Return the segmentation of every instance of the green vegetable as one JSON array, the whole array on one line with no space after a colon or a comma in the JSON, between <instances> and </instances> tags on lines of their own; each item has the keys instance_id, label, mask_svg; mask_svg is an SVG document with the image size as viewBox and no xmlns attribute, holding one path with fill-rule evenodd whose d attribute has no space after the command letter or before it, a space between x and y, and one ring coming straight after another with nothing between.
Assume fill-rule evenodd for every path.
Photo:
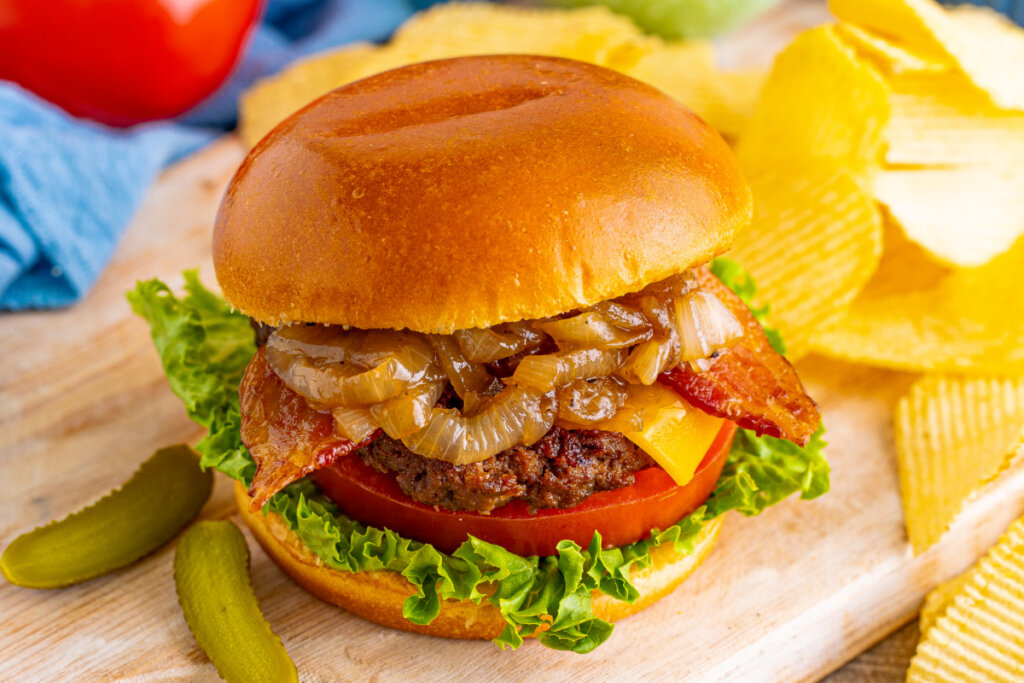
<instances>
[{"instance_id":1,"label":"green vegetable","mask_svg":"<svg viewBox=\"0 0 1024 683\"><path fill-rule=\"evenodd\" d=\"M615 12L629 17L644 31L670 39L708 38L722 34L778 2L778 0L543 0L550 6L570 8L601 4Z\"/></svg>"},{"instance_id":2,"label":"green vegetable","mask_svg":"<svg viewBox=\"0 0 1024 683\"><path fill-rule=\"evenodd\" d=\"M402 573L417 591L404 604L404 615L414 623L427 624L438 615L441 598L488 600L498 608L508 624L496 643L517 647L525 636L533 634L546 646L581 653L590 651L610 636L612 625L594 616L590 600L594 589L628 602L639 597L629 578L630 568L649 566L651 547L671 542L679 553L690 553L703 523L733 509L749 516L795 493L810 499L829 490L828 467L822 453L821 428L805 449L786 441L739 431L720 480L706 504L668 529L652 532L652 537L627 546L603 550L597 533L587 549L564 541L555 557L524 557L471 537L452 554L442 553L430 545L404 538L389 530L364 526L346 517L306 479L291 484L270 500L264 510L280 513L288 525L325 564L342 572L388 569ZM239 369L236 358L250 356L256 349L246 319L209 295L190 272L186 274L188 296L177 301L161 282L142 282L129 296L137 310L151 321L155 341L176 392L191 406L202 406L207 413L198 414L189 406L189 414L219 437L203 440L203 461L249 484L254 467L239 438L237 391ZM734 262L718 259L712 269L749 304L756 290L748 275ZM232 330L233 336L219 334L215 350L206 330ZM553 620L548 630L536 633L546 614ZM480 588L493 583L494 594L485 598ZM763 321L766 308L754 312Z\"/></svg>"},{"instance_id":3,"label":"green vegetable","mask_svg":"<svg viewBox=\"0 0 1024 683\"><path fill-rule=\"evenodd\" d=\"M181 528L195 517L209 496L212 485L212 472L200 470L195 453L185 445L176 445L156 451L125 484L94 504L67 517L17 537L6 549L0 559L0 570L9 583L30 588L58 588L82 582L125 566L154 551L175 536Z\"/></svg>"},{"instance_id":4,"label":"green vegetable","mask_svg":"<svg viewBox=\"0 0 1024 683\"><path fill-rule=\"evenodd\" d=\"M278 637L273 631L261 612L251 585L250 574L250 554L243 535L231 521L204 521L194 525L184 533L177 545L174 560L174 577L180 606L195 640L210 658L221 677L230 682L266 681L283 683L298 680L296 668Z\"/></svg>"},{"instance_id":5,"label":"green vegetable","mask_svg":"<svg viewBox=\"0 0 1024 683\"><path fill-rule=\"evenodd\" d=\"M208 291L199 283L197 271L191 270L184 273L186 296L179 301L162 282L155 280L141 282L127 296L135 312L147 320L171 388L183 401L191 419L210 431L196 446L202 457L200 463L204 468L213 467L233 478L250 482L255 472L255 464L239 439L240 416L237 392L242 375L255 350L252 330L246 317L233 311L225 301Z\"/></svg>"}]
</instances>

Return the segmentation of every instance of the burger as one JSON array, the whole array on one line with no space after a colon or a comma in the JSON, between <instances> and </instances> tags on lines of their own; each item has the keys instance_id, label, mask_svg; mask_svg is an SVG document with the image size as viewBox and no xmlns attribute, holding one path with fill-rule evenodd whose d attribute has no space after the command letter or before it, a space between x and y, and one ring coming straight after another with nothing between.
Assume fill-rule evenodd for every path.
<instances>
[{"instance_id":1,"label":"burger","mask_svg":"<svg viewBox=\"0 0 1024 683\"><path fill-rule=\"evenodd\" d=\"M667 595L701 563L718 537L722 514L733 508L750 515L796 492L810 498L828 489L818 409L749 302L753 286L737 264L719 258L751 217L751 193L725 141L701 119L656 89L606 68L559 58L503 54L426 62L383 73L331 91L281 123L250 152L232 180L218 213L213 240L213 265L227 305L190 279L190 295L179 302L160 283L141 283L131 300L151 320L172 384L210 434L199 446L204 462L236 478L238 510L263 548L298 584L322 599L382 625L439 637L490 639L515 647L528 635L551 647L585 653L607 639L615 622Z\"/></svg>"}]
</instances>

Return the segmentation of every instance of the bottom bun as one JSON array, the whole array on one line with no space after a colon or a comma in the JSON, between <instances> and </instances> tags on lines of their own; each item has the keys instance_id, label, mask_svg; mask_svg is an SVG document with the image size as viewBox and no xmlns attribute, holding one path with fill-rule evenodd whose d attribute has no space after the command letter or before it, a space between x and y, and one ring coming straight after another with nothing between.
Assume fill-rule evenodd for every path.
<instances>
[{"instance_id":1,"label":"bottom bun","mask_svg":"<svg viewBox=\"0 0 1024 683\"><path fill-rule=\"evenodd\" d=\"M404 601L416 592L411 585L399 572L380 570L351 573L328 568L320 558L310 551L277 513L250 512L250 498L241 484L236 482L235 497L239 512L262 547L289 576L313 595L366 619L392 628L441 637L464 639L494 639L507 625L498 609L486 600L478 604L468 600L442 599L439 615L430 624L416 625L402 616ZM668 542L651 550L652 567L642 569L634 568L629 577L641 595L634 603L628 603L594 591L593 610L596 616L609 621L616 621L644 609L672 591L699 566L713 547L721 528L721 517L706 523L697 537L694 553L678 555Z\"/></svg>"}]
</instances>

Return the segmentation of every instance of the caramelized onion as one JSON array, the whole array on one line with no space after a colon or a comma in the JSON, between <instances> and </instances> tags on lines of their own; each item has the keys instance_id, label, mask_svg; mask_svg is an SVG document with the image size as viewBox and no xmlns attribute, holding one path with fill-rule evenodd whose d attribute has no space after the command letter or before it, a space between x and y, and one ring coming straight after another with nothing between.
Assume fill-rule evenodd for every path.
<instances>
[{"instance_id":1,"label":"caramelized onion","mask_svg":"<svg viewBox=\"0 0 1024 683\"><path fill-rule=\"evenodd\" d=\"M621 366L626 359L626 350L579 349L578 350L523 357L512 377L512 382L545 393L557 387L576 380L610 375Z\"/></svg>"},{"instance_id":2,"label":"caramelized onion","mask_svg":"<svg viewBox=\"0 0 1024 683\"><path fill-rule=\"evenodd\" d=\"M536 327L549 335L558 343L560 348L581 348L614 349L628 347L652 337L651 325L633 330L624 329L615 325L602 314L596 311L588 311L572 317L536 323Z\"/></svg>"},{"instance_id":3,"label":"caramelized onion","mask_svg":"<svg viewBox=\"0 0 1024 683\"><path fill-rule=\"evenodd\" d=\"M576 380L556 390L557 419L583 426L589 426L608 419L615 415L626 401L627 393L621 382L609 377Z\"/></svg>"},{"instance_id":4,"label":"caramelized onion","mask_svg":"<svg viewBox=\"0 0 1024 683\"><path fill-rule=\"evenodd\" d=\"M728 346L743 336L743 328L737 319L714 294L702 291L694 291L674 301L675 317L680 343L680 357L682 361L692 361L705 358Z\"/></svg>"},{"instance_id":5,"label":"caramelized onion","mask_svg":"<svg viewBox=\"0 0 1024 683\"><path fill-rule=\"evenodd\" d=\"M551 396L538 394L521 387L509 386L498 395L481 402L472 415L462 415L454 409L433 408L424 429L402 439L409 449L422 456L446 461L458 465L481 461L518 444L529 445L540 439L552 427L555 412Z\"/></svg>"},{"instance_id":6,"label":"caramelized onion","mask_svg":"<svg viewBox=\"0 0 1024 683\"><path fill-rule=\"evenodd\" d=\"M484 365L467 360L456 340L452 336L432 335L427 338L436 353L440 364L457 395L465 401L469 396L496 393L495 386L500 390L501 383L491 376Z\"/></svg>"},{"instance_id":7,"label":"caramelized onion","mask_svg":"<svg viewBox=\"0 0 1024 683\"><path fill-rule=\"evenodd\" d=\"M648 285L639 293L643 295L650 295L660 300L665 301L683 296L701 286L695 273L691 269Z\"/></svg>"},{"instance_id":8,"label":"caramelized onion","mask_svg":"<svg viewBox=\"0 0 1024 683\"><path fill-rule=\"evenodd\" d=\"M625 382L650 385L663 373L683 362L704 373L712 367L708 358L744 335L738 319L716 295L698 287L696 274L687 272L650 285L640 292L597 304L570 317L502 324L488 329L466 329L447 336L380 330L361 331L321 325L286 325L273 332L266 345L266 359L275 374L314 409L331 409L336 434L359 444L380 429L421 455L460 464L482 461L517 444L530 445L542 437L556 420L580 428L598 424L627 409ZM448 382L462 401L462 411L436 406ZM642 427L643 411L634 408L630 422ZM559 350L550 354L553 339Z\"/></svg>"},{"instance_id":9,"label":"caramelized onion","mask_svg":"<svg viewBox=\"0 0 1024 683\"><path fill-rule=\"evenodd\" d=\"M453 335L466 359L473 362L484 363L503 359L540 344L543 340L542 335L524 323L511 323L489 328L467 329L456 331Z\"/></svg>"},{"instance_id":10,"label":"caramelized onion","mask_svg":"<svg viewBox=\"0 0 1024 683\"><path fill-rule=\"evenodd\" d=\"M678 338L674 335L662 340L652 340L642 343L633 349L623 366L616 374L627 382L635 384L652 385L661 373L678 364L679 350Z\"/></svg>"},{"instance_id":11,"label":"caramelized onion","mask_svg":"<svg viewBox=\"0 0 1024 683\"><path fill-rule=\"evenodd\" d=\"M671 306L671 301L651 295L640 297L639 304L641 309L653 328L655 339L665 339L677 334Z\"/></svg>"},{"instance_id":12,"label":"caramelized onion","mask_svg":"<svg viewBox=\"0 0 1024 683\"><path fill-rule=\"evenodd\" d=\"M440 373L434 362L434 351L420 334L384 331L344 331L337 327L290 325L278 329L267 341L267 360L274 371L292 390L306 398L316 407L353 407L373 405L402 393L410 385L427 378L436 379Z\"/></svg>"},{"instance_id":13,"label":"caramelized onion","mask_svg":"<svg viewBox=\"0 0 1024 683\"><path fill-rule=\"evenodd\" d=\"M364 408L350 408L338 407L331 411L334 420L336 433L357 444L369 438L379 426L372 416L370 411Z\"/></svg>"},{"instance_id":14,"label":"caramelized onion","mask_svg":"<svg viewBox=\"0 0 1024 683\"><path fill-rule=\"evenodd\" d=\"M399 439L414 433L425 426L432 410L439 398L444 387L444 381L423 382L407 390L404 394L374 406L369 411L375 420L388 436Z\"/></svg>"},{"instance_id":15,"label":"caramelized onion","mask_svg":"<svg viewBox=\"0 0 1024 683\"><path fill-rule=\"evenodd\" d=\"M593 308L618 327L632 331L647 330L651 328L651 324L641 310L620 301L613 300L597 303Z\"/></svg>"}]
</instances>

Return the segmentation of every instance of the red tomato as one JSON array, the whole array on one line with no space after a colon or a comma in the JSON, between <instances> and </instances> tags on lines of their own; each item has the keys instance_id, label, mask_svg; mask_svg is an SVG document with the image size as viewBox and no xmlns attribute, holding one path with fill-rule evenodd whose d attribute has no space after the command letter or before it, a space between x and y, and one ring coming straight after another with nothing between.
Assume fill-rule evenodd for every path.
<instances>
[{"instance_id":1,"label":"red tomato","mask_svg":"<svg viewBox=\"0 0 1024 683\"><path fill-rule=\"evenodd\" d=\"M634 486L594 494L572 509L544 509L530 515L523 501L515 501L488 514L434 508L414 501L402 492L393 475L380 473L366 465L359 456L343 458L331 467L319 470L312 475L317 486L340 507L345 514L368 525L389 528L404 536L432 544L440 550L451 552L464 542L468 534L503 547L521 556L555 554L558 541L569 539L584 547L590 543L595 530L600 531L605 548L628 544L646 537L653 528L665 529L702 504L713 490L722 470L737 427L727 420L689 483L680 487L658 466L637 471Z\"/></svg>"},{"instance_id":2,"label":"red tomato","mask_svg":"<svg viewBox=\"0 0 1024 683\"><path fill-rule=\"evenodd\" d=\"M15 81L71 113L114 125L127 125L182 114L216 89L230 73L259 14L261 0L0 0L0 78Z\"/></svg>"}]
</instances>

